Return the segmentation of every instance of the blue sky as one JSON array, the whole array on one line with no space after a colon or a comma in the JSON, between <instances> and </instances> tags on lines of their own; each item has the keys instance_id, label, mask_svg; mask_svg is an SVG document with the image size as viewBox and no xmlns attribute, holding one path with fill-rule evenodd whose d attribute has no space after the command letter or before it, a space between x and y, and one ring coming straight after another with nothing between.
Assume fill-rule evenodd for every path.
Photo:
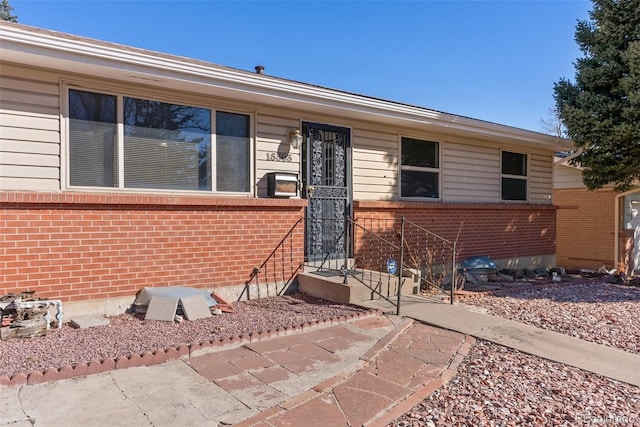
<instances>
[{"instance_id":1,"label":"blue sky","mask_svg":"<svg viewBox=\"0 0 640 427\"><path fill-rule=\"evenodd\" d=\"M205 60L222 65L253 71L256 64L264 65L266 74L434 109L441 111L541 132L540 119L549 119L549 108L553 107L553 84L563 77L574 80L574 62L581 54L574 41L576 21L587 19L592 1L565 0L527 1L267 1L121 1L9 0L20 23L172 54Z\"/></svg>"}]
</instances>

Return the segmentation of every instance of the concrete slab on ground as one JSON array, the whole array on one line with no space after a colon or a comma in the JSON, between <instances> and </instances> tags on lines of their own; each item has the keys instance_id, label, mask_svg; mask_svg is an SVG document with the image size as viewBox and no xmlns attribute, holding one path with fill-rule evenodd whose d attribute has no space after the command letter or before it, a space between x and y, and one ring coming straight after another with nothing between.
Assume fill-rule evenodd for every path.
<instances>
[{"instance_id":1,"label":"concrete slab on ground","mask_svg":"<svg viewBox=\"0 0 640 427\"><path fill-rule=\"evenodd\" d=\"M76 328L83 329L98 326L104 326L109 325L109 320L103 316L95 315L85 315L83 316L76 316L71 319L70 322L71 325Z\"/></svg>"},{"instance_id":2,"label":"concrete slab on ground","mask_svg":"<svg viewBox=\"0 0 640 427\"><path fill-rule=\"evenodd\" d=\"M640 355L582 340L559 333L483 313L463 304L453 304L435 303L430 300L416 296L406 296L401 299L401 315L409 317L421 322L472 336L521 351L582 369L640 387ZM396 307L384 300L377 300L363 303L359 305L395 313Z\"/></svg>"},{"instance_id":3,"label":"concrete slab on ground","mask_svg":"<svg viewBox=\"0 0 640 427\"><path fill-rule=\"evenodd\" d=\"M149 303L146 311L145 320L149 320L168 321L173 322L174 320L177 308L180 299L176 297L167 297L153 296Z\"/></svg>"}]
</instances>

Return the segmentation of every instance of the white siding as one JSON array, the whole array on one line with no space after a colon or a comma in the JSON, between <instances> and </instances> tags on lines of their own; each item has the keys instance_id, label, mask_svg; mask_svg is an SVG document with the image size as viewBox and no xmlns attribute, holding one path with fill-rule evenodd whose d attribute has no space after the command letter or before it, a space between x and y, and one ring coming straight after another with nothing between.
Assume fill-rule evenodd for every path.
<instances>
[{"instance_id":1,"label":"white siding","mask_svg":"<svg viewBox=\"0 0 640 427\"><path fill-rule=\"evenodd\" d=\"M300 149L295 149L291 148L288 140L288 132L293 129L299 129L300 125L300 121L291 116L264 114L258 113L257 118L256 132L257 136L256 141L256 180L257 194L261 197L267 196L267 183L266 174L270 172L283 172L299 174L300 164Z\"/></svg>"},{"instance_id":2,"label":"white siding","mask_svg":"<svg viewBox=\"0 0 640 427\"><path fill-rule=\"evenodd\" d=\"M18 67L8 64L2 64L2 74L0 81L0 190L60 190L60 137L59 84L55 75Z\"/></svg>"},{"instance_id":3,"label":"white siding","mask_svg":"<svg viewBox=\"0 0 640 427\"><path fill-rule=\"evenodd\" d=\"M471 143L449 142L445 140L443 145L442 166L442 199L446 202L463 202L496 203L500 201L500 151L498 145L486 146Z\"/></svg>"},{"instance_id":4,"label":"white siding","mask_svg":"<svg viewBox=\"0 0 640 427\"><path fill-rule=\"evenodd\" d=\"M389 200L397 198L398 145L398 134L378 131L375 132L356 127L353 131L353 191L354 199L361 200Z\"/></svg>"},{"instance_id":5,"label":"white siding","mask_svg":"<svg viewBox=\"0 0 640 427\"><path fill-rule=\"evenodd\" d=\"M554 167L553 173L554 189L575 188L580 188L585 189L586 187L582 180L582 171L577 168L557 163Z\"/></svg>"},{"instance_id":6,"label":"white siding","mask_svg":"<svg viewBox=\"0 0 640 427\"><path fill-rule=\"evenodd\" d=\"M302 121L325 123L347 127L352 130L351 174L354 200L398 200L398 173L399 137L403 135L441 141L441 200L445 202L500 203L500 149L510 149L501 144L450 135L433 135L426 129L399 128L355 120L347 121L338 116L311 114L297 110L245 104L226 99L217 100L197 94L176 93L164 94L180 100L192 99L195 104L233 111L255 112L254 184L258 196L265 197L267 192L266 173L273 172L301 173L301 149L291 149L287 136L289 131L300 127ZM20 67L10 64L3 64L0 80L0 190L60 190L60 79L73 81L75 77ZM529 203L551 204L550 196L552 185L552 153L535 148L529 152ZM112 87L134 88L130 85L110 83ZM564 178L563 172L556 171L556 183ZM521 148L512 148L515 152L526 152Z\"/></svg>"},{"instance_id":7,"label":"white siding","mask_svg":"<svg viewBox=\"0 0 640 427\"><path fill-rule=\"evenodd\" d=\"M533 204L547 204L551 203L552 195L552 171L553 153L541 151L534 151L530 153L529 202Z\"/></svg>"}]
</instances>

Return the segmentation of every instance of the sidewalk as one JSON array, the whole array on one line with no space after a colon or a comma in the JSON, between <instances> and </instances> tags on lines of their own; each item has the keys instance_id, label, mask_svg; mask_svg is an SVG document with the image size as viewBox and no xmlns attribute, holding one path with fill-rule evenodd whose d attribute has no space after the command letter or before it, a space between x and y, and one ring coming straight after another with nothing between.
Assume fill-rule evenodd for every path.
<instances>
[{"instance_id":1,"label":"sidewalk","mask_svg":"<svg viewBox=\"0 0 640 427\"><path fill-rule=\"evenodd\" d=\"M69 425L102 426L150 426L287 425L363 425L375 420L384 424L403 414L455 374L455 368L472 346L463 335L392 316L377 315L310 331L277 337L218 351L203 349L189 357L151 366L139 366L62 380L0 388L0 425L13 427Z\"/></svg>"},{"instance_id":2,"label":"sidewalk","mask_svg":"<svg viewBox=\"0 0 640 427\"><path fill-rule=\"evenodd\" d=\"M233 346L192 349L188 357L150 366L126 367L96 374L34 384L0 387L0 426L20 427L69 425L100 426L168 426L183 425L206 426L237 425L241 427L312 426L384 426L408 411L455 375L457 367L471 348L476 337L636 385L640 385L640 356L481 313L463 305L435 303L413 296L403 298L401 311L404 318L376 313L346 322L308 329L292 334L242 342ZM366 304L385 311L396 311L391 305L379 301Z\"/></svg>"},{"instance_id":3,"label":"sidewalk","mask_svg":"<svg viewBox=\"0 0 640 427\"><path fill-rule=\"evenodd\" d=\"M452 304L435 303L418 296L406 296L401 299L401 315L408 317L427 324L479 338L530 354L538 356L640 387L640 355L582 340L566 335L517 322L478 312L471 307L460 304ZM395 307L382 299L361 304L367 307L395 313Z\"/></svg>"}]
</instances>

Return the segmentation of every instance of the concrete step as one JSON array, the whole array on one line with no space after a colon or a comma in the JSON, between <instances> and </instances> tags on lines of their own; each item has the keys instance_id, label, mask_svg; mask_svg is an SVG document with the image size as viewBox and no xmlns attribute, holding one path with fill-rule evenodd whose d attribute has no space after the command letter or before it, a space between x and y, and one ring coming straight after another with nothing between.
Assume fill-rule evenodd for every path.
<instances>
[{"instance_id":1,"label":"concrete step","mask_svg":"<svg viewBox=\"0 0 640 427\"><path fill-rule=\"evenodd\" d=\"M355 304L365 301L383 298L372 291L371 287L386 298L397 298L398 282L398 277L371 271L365 271L353 272L347 275L347 282L344 284L344 278L339 271L323 270L325 271L310 271L297 274L298 288L301 292L341 304ZM402 288L402 295L411 295L418 292L417 285L411 278L405 278Z\"/></svg>"}]
</instances>

